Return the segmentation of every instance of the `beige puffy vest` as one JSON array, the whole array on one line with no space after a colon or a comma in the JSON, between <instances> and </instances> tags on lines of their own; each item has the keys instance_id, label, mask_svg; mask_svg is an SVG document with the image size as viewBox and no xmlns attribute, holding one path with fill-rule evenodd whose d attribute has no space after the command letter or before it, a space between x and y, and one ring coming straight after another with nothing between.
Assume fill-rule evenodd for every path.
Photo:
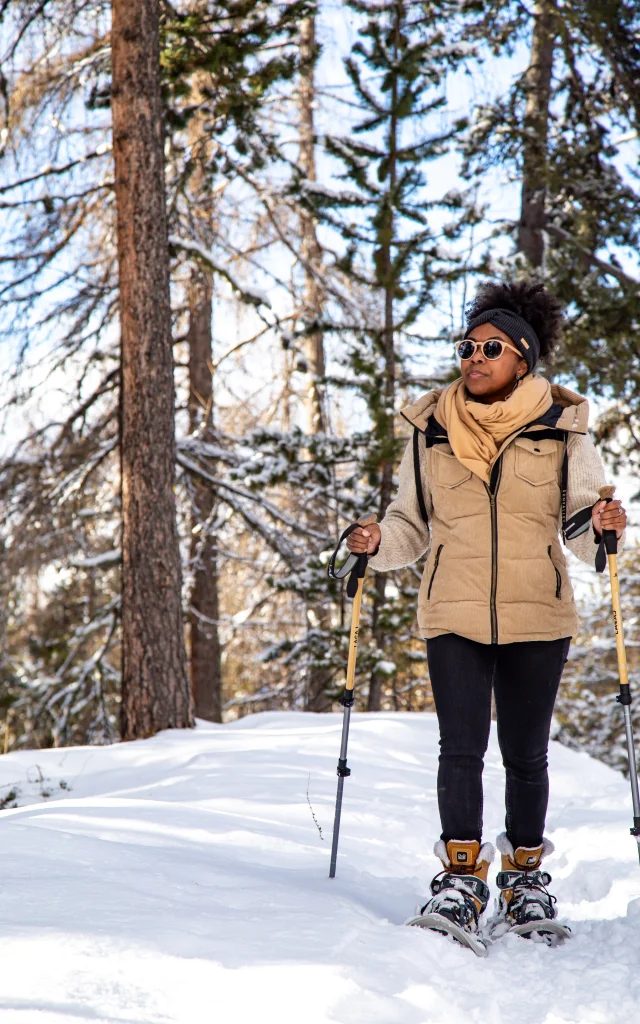
<instances>
[{"instance_id":1,"label":"beige puffy vest","mask_svg":"<svg viewBox=\"0 0 640 1024\"><path fill-rule=\"evenodd\" d=\"M427 448L427 475L433 503L430 550L418 597L418 620L422 636L427 639L450 631L483 643L508 643L524 640L548 640L575 635L578 625L574 597L559 536L561 517L561 477L564 445L556 439L518 436L546 431L544 426L523 427L504 442L495 463L490 488L455 458L449 443L436 443ZM567 389L552 386L552 399L565 407L555 426L559 430L587 433L588 403ZM436 407L440 390L430 393L402 411L403 417L423 432Z\"/></svg>"}]
</instances>

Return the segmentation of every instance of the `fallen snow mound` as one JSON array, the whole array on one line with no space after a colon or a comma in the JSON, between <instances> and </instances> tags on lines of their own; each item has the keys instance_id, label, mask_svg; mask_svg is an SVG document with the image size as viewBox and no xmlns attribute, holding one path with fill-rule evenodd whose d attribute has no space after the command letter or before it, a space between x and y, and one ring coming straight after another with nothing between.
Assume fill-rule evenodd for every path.
<instances>
[{"instance_id":1,"label":"fallen snow mound","mask_svg":"<svg viewBox=\"0 0 640 1024\"><path fill-rule=\"evenodd\" d=\"M627 781L608 767L553 743L550 757L552 790L547 832L557 850L548 863L562 914L575 932L572 942L554 950L510 935L493 945L485 961L438 935L401 925L426 896L430 879L439 866L431 851L438 832L436 795L437 723L429 714L354 715L348 756L354 774L346 781L337 878L328 877L341 716L266 713L221 726L200 723L195 731L164 733L154 739L109 747L20 752L0 759L2 814L0 917L0 1018L2 1024L119 1023L133 1024L231 1024L258 1021L262 1024L498 1024L613 1024L635 1020L640 1002L640 869L636 844L629 834L631 811ZM485 839L493 839L503 826L503 774L494 734L485 768Z\"/></svg>"}]
</instances>

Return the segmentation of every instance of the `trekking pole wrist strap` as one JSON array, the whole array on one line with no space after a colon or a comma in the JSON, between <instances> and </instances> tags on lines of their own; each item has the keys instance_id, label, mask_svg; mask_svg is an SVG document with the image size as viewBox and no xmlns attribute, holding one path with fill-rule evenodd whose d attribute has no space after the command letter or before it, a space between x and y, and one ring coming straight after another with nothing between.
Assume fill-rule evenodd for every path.
<instances>
[{"instance_id":1,"label":"trekking pole wrist strap","mask_svg":"<svg viewBox=\"0 0 640 1024\"><path fill-rule=\"evenodd\" d=\"M617 554L618 548L618 537L615 530L602 530L600 538L595 540L598 545L596 553L595 562L596 571L600 573L604 572L607 562L607 555L612 554ZM612 497L601 497L601 500L605 500L607 504L612 500ZM613 488L606 488L613 493Z\"/></svg>"},{"instance_id":2,"label":"trekking pole wrist strap","mask_svg":"<svg viewBox=\"0 0 640 1024\"><path fill-rule=\"evenodd\" d=\"M341 546L351 533L357 529L370 524L373 520L371 516L362 518L368 518L368 522L359 521L351 524L344 530L330 559L327 571L328 577L335 580L341 580L348 576L346 591L348 597L353 598L357 591L359 580L365 576L368 560L368 556L365 552L358 554L351 552L345 561L340 567L336 568L336 560Z\"/></svg>"}]
</instances>

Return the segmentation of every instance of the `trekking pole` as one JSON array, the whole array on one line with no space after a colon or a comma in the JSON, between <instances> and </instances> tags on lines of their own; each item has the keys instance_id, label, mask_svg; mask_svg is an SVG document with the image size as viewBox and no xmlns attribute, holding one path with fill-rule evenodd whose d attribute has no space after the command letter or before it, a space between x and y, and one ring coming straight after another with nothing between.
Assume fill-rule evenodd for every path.
<instances>
[{"instance_id":1,"label":"trekking pole","mask_svg":"<svg viewBox=\"0 0 640 1024\"><path fill-rule=\"evenodd\" d=\"M615 530L604 530L600 549L596 558L596 567L599 572L604 572L604 552L606 550L610 576L613 620L616 642L620 689L616 699L622 706L624 718L633 810L633 826L630 831L638 843L638 853L640 858L640 800L631 710L632 699L629 682L623 630L623 625L617 564L617 553L618 539ZM615 489L613 486L603 486L599 492L601 499L608 503L612 500Z\"/></svg>"},{"instance_id":2,"label":"trekking pole","mask_svg":"<svg viewBox=\"0 0 640 1024\"><path fill-rule=\"evenodd\" d=\"M328 574L331 579L342 579L349 575L346 592L353 600L347 670L344 693L341 702L343 706L343 722L340 752L337 770L338 780L331 854L329 877L335 878L344 781L352 773L347 766L347 749L351 710L355 701L353 695L361 602L368 557L366 553L359 554L351 553L343 565L336 570L335 562L338 551L342 543L355 529L375 523L377 517L374 513L361 517L344 531L333 554L328 567Z\"/></svg>"}]
</instances>

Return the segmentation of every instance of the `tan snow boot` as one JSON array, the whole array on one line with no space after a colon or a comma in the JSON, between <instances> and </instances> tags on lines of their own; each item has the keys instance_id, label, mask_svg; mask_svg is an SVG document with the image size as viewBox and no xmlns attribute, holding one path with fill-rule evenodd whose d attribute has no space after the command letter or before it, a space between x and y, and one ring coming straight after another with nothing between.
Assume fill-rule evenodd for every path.
<instances>
[{"instance_id":1,"label":"tan snow boot","mask_svg":"<svg viewBox=\"0 0 640 1024\"><path fill-rule=\"evenodd\" d=\"M540 868L542 860L554 850L553 844L545 838L539 846L514 848L504 832L498 836L497 845L502 857L501 870L497 877L497 885L501 891L498 910L507 922L513 925L523 925L542 920L552 920L557 916L556 899L548 892L547 887L551 881L551 876Z\"/></svg>"},{"instance_id":2,"label":"tan snow boot","mask_svg":"<svg viewBox=\"0 0 640 1024\"><path fill-rule=\"evenodd\" d=\"M491 844L482 845L477 841L469 841L451 840L445 844L441 839L435 844L434 853L442 862L446 872L451 875L473 877L479 879L487 888L487 880L489 867L495 855L495 850ZM482 887L476 887L478 894L473 896L479 915L483 911L488 900L483 898L483 892ZM474 889L473 882L469 886Z\"/></svg>"},{"instance_id":3,"label":"tan snow boot","mask_svg":"<svg viewBox=\"0 0 640 1024\"><path fill-rule=\"evenodd\" d=\"M478 841L445 841L437 840L433 851L443 864L444 871L438 873L431 882L431 897L407 923L443 933L471 949L479 956L487 956L487 946L479 927L479 918L487 906L489 895L487 880L488 868L495 854L493 846L489 843L481 845Z\"/></svg>"}]
</instances>

